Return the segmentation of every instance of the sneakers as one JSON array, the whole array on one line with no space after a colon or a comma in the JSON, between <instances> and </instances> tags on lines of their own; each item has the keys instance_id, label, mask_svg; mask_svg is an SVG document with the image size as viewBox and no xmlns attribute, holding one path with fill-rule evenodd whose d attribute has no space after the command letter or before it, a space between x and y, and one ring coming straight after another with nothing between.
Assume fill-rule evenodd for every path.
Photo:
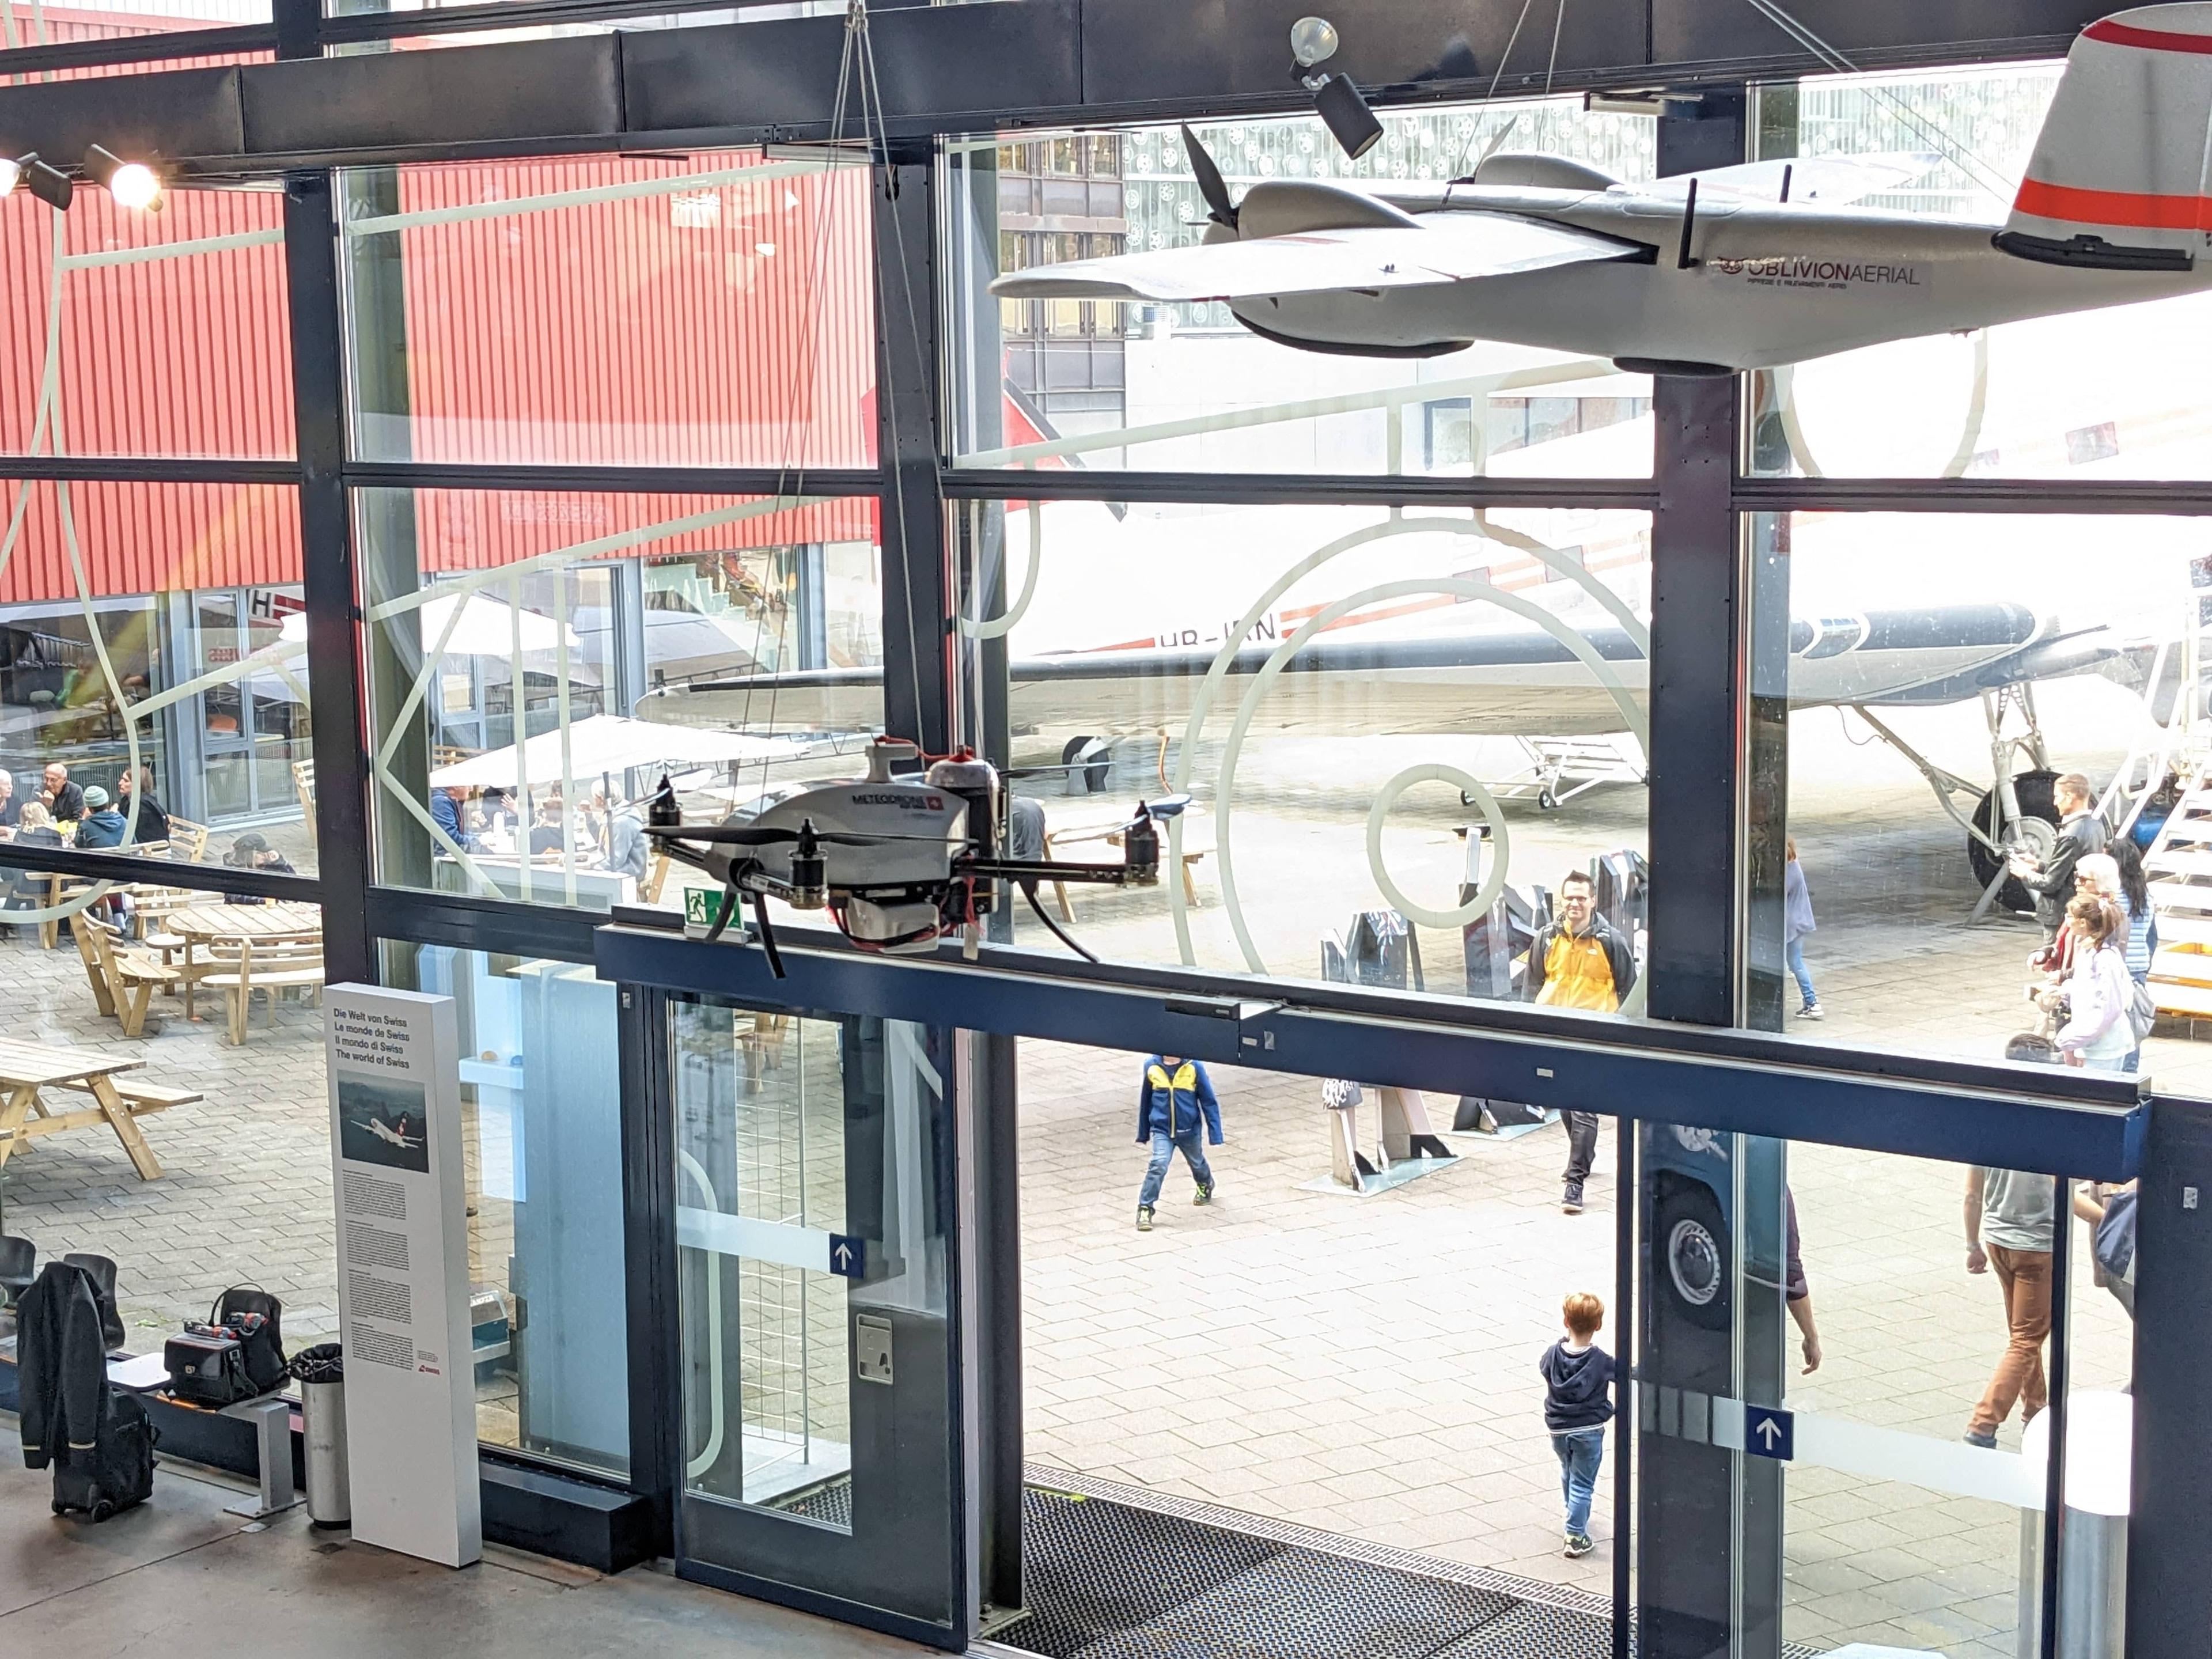
<instances>
[{"instance_id":1,"label":"sneakers","mask_svg":"<svg viewBox=\"0 0 2212 1659\"><path fill-rule=\"evenodd\" d=\"M1154 1220L1154 1207L1149 1205L1141 1205L1138 1207L1136 1225L1138 1231L1148 1232L1153 1229Z\"/></svg>"},{"instance_id":2,"label":"sneakers","mask_svg":"<svg viewBox=\"0 0 2212 1659\"><path fill-rule=\"evenodd\" d=\"M1825 1012L1818 1001L1806 1003L1796 1011L1796 1018L1816 1021L1825 1018Z\"/></svg>"},{"instance_id":3,"label":"sneakers","mask_svg":"<svg viewBox=\"0 0 2212 1659\"><path fill-rule=\"evenodd\" d=\"M1194 1206L1203 1206L1209 1203L1215 1192L1215 1184L1211 1181L1194 1183Z\"/></svg>"},{"instance_id":4,"label":"sneakers","mask_svg":"<svg viewBox=\"0 0 2212 1659\"><path fill-rule=\"evenodd\" d=\"M1571 1534L1566 1536L1564 1553L1567 1558L1575 1559L1588 1555L1595 1549L1594 1542L1587 1534Z\"/></svg>"},{"instance_id":5,"label":"sneakers","mask_svg":"<svg viewBox=\"0 0 2212 1659\"><path fill-rule=\"evenodd\" d=\"M1966 1443L1982 1449L1995 1449L1996 1444L1995 1430L1977 1431L1971 1429L1962 1437Z\"/></svg>"},{"instance_id":6,"label":"sneakers","mask_svg":"<svg viewBox=\"0 0 2212 1659\"><path fill-rule=\"evenodd\" d=\"M1580 1181L1569 1181L1565 1183L1561 1204L1562 1212L1571 1215L1582 1213L1584 1206L1584 1183Z\"/></svg>"}]
</instances>

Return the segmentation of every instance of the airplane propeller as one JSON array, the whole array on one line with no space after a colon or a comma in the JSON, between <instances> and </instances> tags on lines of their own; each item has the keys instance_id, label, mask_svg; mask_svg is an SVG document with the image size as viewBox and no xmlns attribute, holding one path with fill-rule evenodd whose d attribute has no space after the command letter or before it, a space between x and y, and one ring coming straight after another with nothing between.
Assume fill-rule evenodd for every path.
<instances>
[{"instance_id":1,"label":"airplane propeller","mask_svg":"<svg viewBox=\"0 0 2212 1659\"><path fill-rule=\"evenodd\" d=\"M1179 129L1201 195L1209 209L1208 219L1234 232L1238 227L1238 210L1231 199L1225 182L1215 162L1187 124Z\"/></svg>"}]
</instances>

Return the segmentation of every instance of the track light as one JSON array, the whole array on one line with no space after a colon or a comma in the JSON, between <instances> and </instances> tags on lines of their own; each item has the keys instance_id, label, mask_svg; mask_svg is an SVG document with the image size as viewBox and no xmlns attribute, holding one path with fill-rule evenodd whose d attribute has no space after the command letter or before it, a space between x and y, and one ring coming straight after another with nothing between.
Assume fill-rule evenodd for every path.
<instances>
[{"instance_id":1,"label":"track light","mask_svg":"<svg viewBox=\"0 0 2212 1659\"><path fill-rule=\"evenodd\" d=\"M143 163L125 161L96 143L87 150L83 169L89 180L106 189L118 205L131 210L159 211L163 204L163 185L155 171Z\"/></svg>"},{"instance_id":2,"label":"track light","mask_svg":"<svg viewBox=\"0 0 2212 1659\"><path fill-rule=\"evenodd\" d=\"M1310 15L1297 20L1289 33L1294 60L1291 75L1312 94L1318 111L1337 143L1351 160L1363 156L1382 135L1382 128L1354 82L1346 76L1313 72L1318 64L1334 55L1340 43L1338 31L1327 19Z\"/></svg>"},{"instance_id":3,"label":"track light","mask_svg":"<svg viewBox=\"0 0 2212 1659\"><path fill-rule=\"evenodd\" d=\"M74 196L71 179L40 160L34 151L14 159L0 158L0 199L11 194L20 186L58 211L67 210Z\"/></svg>"}]
</instances>

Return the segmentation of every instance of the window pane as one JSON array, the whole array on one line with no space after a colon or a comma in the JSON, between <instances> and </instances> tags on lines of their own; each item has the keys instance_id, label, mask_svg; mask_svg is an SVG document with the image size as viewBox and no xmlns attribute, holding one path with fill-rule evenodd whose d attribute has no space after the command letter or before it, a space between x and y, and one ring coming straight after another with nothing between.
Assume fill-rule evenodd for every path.
<instances>
[{"instance_id":1,"label":"window pane","mask_svg":"<svg viewBox=\"0 0 2212 1659\"><path fill-rule=\"evenodd\" d=\"M1224 303L1107 302L1058 296L1004 303L998 313L958 302L950 311L963 465L1018 467L1073 453L1093 467L1202 471L1602 477L1648 476L1651 453L1649 377L1621 373L1608 358L1488 341L1429 358L1355 357L1294 349L1243 326ZM1013 146L955 154L951 166L1000 168L996 183L961 193L981 221L953 238L951 264L1000 249L1000 269L958 271L951 291L981 290L1011 264L1002 232L1032 237L1031 264L1181 247L1198 242L1209 216L1179 134L1172 128L1136 128L1042 141L1030 158ZM1346 161L1318 119L1291 118L1205 125L1198 132L1236 198L1267 179L1337 180L1430 207L1496 143L1571 159L1632 181L1650 179L1655 162L1654 125L1647 117L1584 112L1578 100L1554 100L1508 106L1380 112L1385 137L1358 163ZM1468 453L1431 464L1422 441L1420 404L1437 399L1470 399L1477 407L1538 387L1570 412L1498 444L1479 423Z\"/></svg>"},{"instance_id":2,"label":"window pane","mask_svg":"<svg viewBox=\"0 0 2212 1659\"><path fill-rule=\"evenodd\" d=\"M872 464L875 331L870 295L866 172L747 152L356 172L342 175L352 354L353 444L357 456L379 460L761 466L864 466Z\"/></svg>"},{"instance_id":3,"label":"window pane","mask_svg":"<svg viewBox=\"0 0 2212 1659\"><path fill-rule=\"evenodd\" d=\"M283 486L38 482L8 487L8 511L22 501L22 525L0 578L0 767L10 775L0 827L37 843L163 849L186 863L221 865L245 834L263 843L240 855L270 871L314 872L312 735L295 491ZM21 811L37 798L55 824L21 827Z\"/></svg>"},{"instance_id":4,"label":"window pane","mask_svg":"<svg viewBox=\"0 0 2212 1659\"><path fill-rule=\"evenodd\" d=\"M1753 564L1773 586L1761 600L1753 665L1760 696L1786 702L1787 752L1760 760L1754 793L1773 837L1773 875L1790 886L1754 913L1753 956L1779 965L1789 945L1788 1007L1817 1006L1823 1039L1892 1050L2057 1061L2056 1043L2106 1070L2139 1069L2185 1092L2202 1087L2187 1019L2212 982L2195 968L2206 905L2190 830L2189 745L2203 704L2196 678L2200 593L2212 549L2204 525L2190 519L1800 514L1752 520ZM2066 908L2084 882L2076 855L2102 849L2118 865L2091 864L2088 875L2118 890L2111 976L2076 944L2057 948ZM2124 1012L2102 1013L2142 981L2166 1016L2139 1050ZM1797 875L1784 872L1784 812ZM2087 811L2076 812L2069 779L2085 785Z\"/></svg>"},{"instance_id":5,"label":"window pane","mask_svg":"<svg viewBox=\"0 0 2212 1659\"><path fill-rule=\"evenodd\" d=\"M481 1440L620 1476L629 1469L629 1380L616 989L585 965L435 946L386 944L386 983L454 998L459 1027L478 1436Z\"/></svg>"},{"instance_id":6,"label":"window pane","mask_svg":"<svg viewBox=\"0 0 2212 1659\"><path fill-rule=\"evenodd\" d=\"M104 190L80 187L70 211L59 216L23 189L0 198L0 451L18 453L262 459L289 457L295 450L281 193L270 191L172 189L159 214L119 210ZM58 349L50 362L46 343L58 321Z\"/></svg>"},{"instance_id":7,"label":"window pane","mask_svg":"<svg viewBox=\"0 0 2212 1659\"><path fill-rule=\"evenodd\" d=\"M2212 405L2203 392L2212 371L2212 295L2202 291L2121 305L2109 301L2175 285L2154 275L2107 273L2104 283L2054 286L2055 300L2094 307L1838 353L1752 377L1751 467L1760 475L2202 479L2212 476ZM1915 73L1822 77L1761 92L1763 155L1810 157L1903 150L1931 155L1932 166L1905 186L1864 198L1862 206L2003 224L2057 83L2061 65L2053 63Z\"/></svg>"},{"instance_id":8,"label":"window pane","mask_svg":"<svg viewBox=\"0 0 2212 1659\"><path fill-rule=\"evenodd\" d=\"M1407 512L1356 507L1186 507L1072 502L972 506L961 518L979 576L963 620L975 677L1006 675L1011 733L982 741L1018 776L1016 832L1061 861L1109 860L1139 801L1187 793L1180 865L1170 850L1158 886L1040 888L1056 920L1102 957L1296 977L1354 977L1360 952L1387 957L1389 981L1449 994L1515 999L1530 992L1527 957L1571 871L1597 877L1594 905L1620 945L1603 971L1626 995L1643 935L1644 634L1649 600L1648 520L1639 512ZM1023 942L1060 948L1019 899L994 925ZM1394 912L1389 945L1360 942L1364 916ZM1569 1006L1613 1006L1595 993Z\"/></svg>"},{"instance_id":9,"label":"window pane","mask_svg":"<svg viewBox=\"0 0 2212 1659\"><path fill-rule=\"evenodd\" d=\"M857 775L857 751L882 726L880 574L872 498L812 500L453 490L362 490L355 498L368 596L379 878L394 884L598 909L634 901L681 905L687 884L712 885L704 873L665 864L639 832L644 802L665 772L693 821L753 814L803 782Z\"/></svg>"}]
</instances>

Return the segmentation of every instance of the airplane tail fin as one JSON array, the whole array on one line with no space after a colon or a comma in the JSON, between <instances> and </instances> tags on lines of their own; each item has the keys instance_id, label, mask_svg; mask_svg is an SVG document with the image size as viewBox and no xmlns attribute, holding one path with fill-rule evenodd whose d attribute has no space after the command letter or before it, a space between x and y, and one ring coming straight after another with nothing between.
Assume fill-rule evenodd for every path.
<instances>
[{"instance_id":1,"label":"airplane tail fin","mask_svg":"<svg viewBox=\"0 0 2212 1659\"><path fill-rule=\"evenodd\" d=\"M2092 24L2076 38L2006 227L1996 240L2008 252L2043 262L2120 269L2187 269L2207 247L2212 217L2206 172L2208 134L2212 134L2212 3L2190 1L2121 11Z\"/></svg>"}]
</instances>

